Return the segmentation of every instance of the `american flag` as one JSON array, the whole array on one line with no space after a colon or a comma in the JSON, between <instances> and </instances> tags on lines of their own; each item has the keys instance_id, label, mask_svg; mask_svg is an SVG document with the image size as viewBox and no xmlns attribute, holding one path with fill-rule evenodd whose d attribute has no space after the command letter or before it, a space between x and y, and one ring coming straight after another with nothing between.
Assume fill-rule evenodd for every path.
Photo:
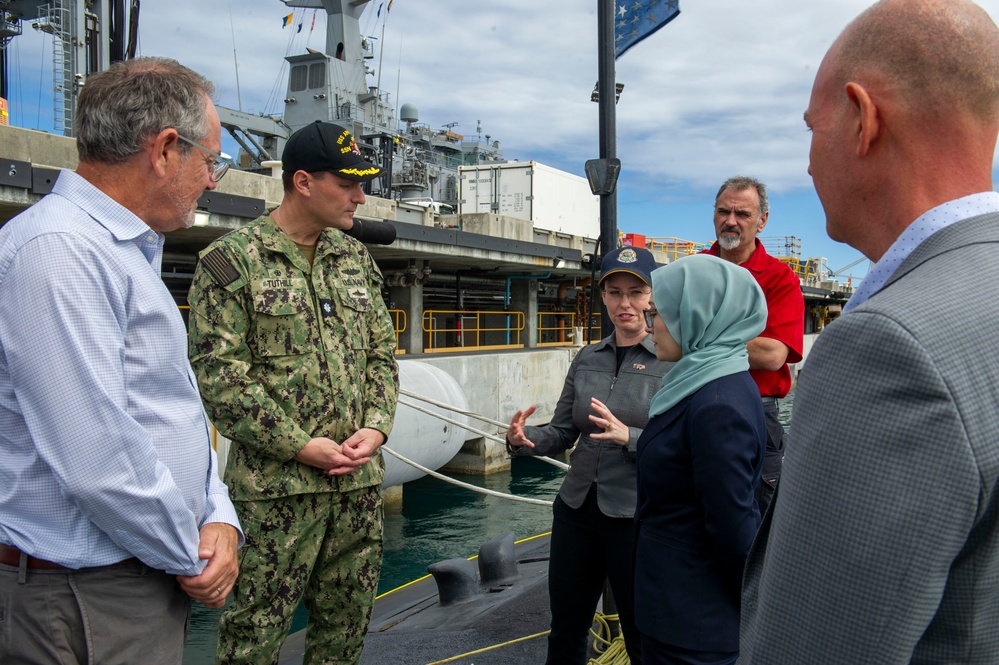
<instances>
[{"instance_id":1,"label":"american flag","mask_svg":"<svg viewBox=\"0 0 999 665\"><path fill-rule=\"evenodd\" d=\"M679 0L615 0L615 58L619 57L632 47L668 23L680 13Z\"/></svg>"}]
</instances>

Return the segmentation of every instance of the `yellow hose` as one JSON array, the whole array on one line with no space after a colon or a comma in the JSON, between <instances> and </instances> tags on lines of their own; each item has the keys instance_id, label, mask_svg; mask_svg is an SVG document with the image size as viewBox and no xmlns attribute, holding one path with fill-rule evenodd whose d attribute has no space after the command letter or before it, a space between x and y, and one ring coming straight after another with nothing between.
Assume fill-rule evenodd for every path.
<instances>
[{"instance_id":1,"label":"yellow hose","mask_svg":"<svg viewBox=\"0 0 999 665\"><path fill-rule=\"evenodd\" d=\"M590 631L594 638L594 648L600 655L595 659L590 659L587 665L630 665L630 660L626 651L622 636L611 637L611 623L618 621L618 615L605 615L597 613L594 618L595 628L591 627ZM426 665L441 665L458 661L469 657L505 647L516 643L547 636L551 631L545 631L457 655L445 659L432 662Z\"/></svg>"}]
</instances>

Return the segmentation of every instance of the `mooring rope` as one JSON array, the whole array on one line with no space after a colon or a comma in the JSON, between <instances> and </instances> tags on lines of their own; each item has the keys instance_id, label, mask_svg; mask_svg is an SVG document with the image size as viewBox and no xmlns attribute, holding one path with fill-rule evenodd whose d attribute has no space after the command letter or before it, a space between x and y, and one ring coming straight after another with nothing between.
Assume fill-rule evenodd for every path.
<instances>
[{"instance_id":1,"label":"mooring rope","mask_svg":"<svg viewBox=\"0 0 999 665\"><path fill-rule=\"evenodd\" d=\"M453 479L421 465L414 461L409 459L388 447L383 445L380 449L391 454L395 457L421 471L431 476L449 483L484 494L537 505L552 506L552 501L536 499L498 492Z\"/></svg>"},{"instance_id":2,"label":"mooring rope","mask_svg":"<svg viewBox=\"0 0 999 665\"><path fill-rule=\"evenodd\" d=\"M489 433L436 412L419 406L408 401L399 400L399 403L417 411L435 417L479 435L491 441L505 445L505 438ZM400 394L405 396L414 398L445 409L505 428L507 424L501 422L418 394L400 388ZM557 467L565 471L569 470L569 465L565 463L546 456L533 456L535 458Z\"/></svg>"},{"instance_id":3,"label":"mooring rope","mask_svg":"<svg viewBox=\"0 0 999 665\"><path fill-rule=\"evenodd\" d=\"M417 411L430 415L484 437L489 440L499 443L505 443L505 439L494 434L489 433L462 422L439 413L419 406L410 402L399 399L399 403Z\"/></svg>"},{"instance_id":4,"label":"mooring rope","mask_svg":"<svg viewBox=\"0 0 999 665\"><path fill-rule=\"evenodd\" d=\"M446 409L453 412L469 416L481 421L498 426L504 429L508 428L508 424L479 414L456 407L410 391L404 389L400 389L400 394L420 400Z\"/></svg>"}]
</instances>

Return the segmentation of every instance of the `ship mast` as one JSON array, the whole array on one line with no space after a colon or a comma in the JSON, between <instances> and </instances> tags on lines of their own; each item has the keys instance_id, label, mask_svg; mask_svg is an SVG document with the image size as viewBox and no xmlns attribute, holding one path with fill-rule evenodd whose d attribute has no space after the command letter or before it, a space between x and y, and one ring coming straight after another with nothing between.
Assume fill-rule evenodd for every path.
<instances>
[{"instance_id":1,"label":"ship mast","mask_svg":"<svg viewBox=\"0 0 999 665\"><path fill-rule=\"evenodd\" d=\"M32 28L53 36L53 53L54 129L67 136L74 136L76 98L88 75L108 68L111 63L135 57L139 9L139 0L129 0L127 9L125 0L10 0L0 3L0 48L4 53L0 61L0 96L8 96L8 80L6 48L12 38L22 34L21 21L31 20Z\"/></svg>"}]
</instances>

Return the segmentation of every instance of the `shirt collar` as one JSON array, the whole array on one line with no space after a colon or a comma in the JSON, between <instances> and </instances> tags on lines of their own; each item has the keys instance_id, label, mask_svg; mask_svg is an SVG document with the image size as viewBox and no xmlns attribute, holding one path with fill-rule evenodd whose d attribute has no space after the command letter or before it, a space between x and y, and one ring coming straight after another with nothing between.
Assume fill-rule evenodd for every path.
<instances>
[{"instance_id":1,"label":"shirt collar","mask_svg":"<svg viewBox=\"0 0 999 665\"><path fill-rule=\"evenodd\" d=\"M297 254L297 245L277 224L272 215L276 207L268 211L264 216L260 228L261 241L264 246L273 251L293 256ZM339 229L330 227L322 230L317 241L317 257L333 251L342 253L346 244L344 239L345 233Z\"/></svg>"},{"instance_id":2,"label":"shirt collar","mask_svg":"<svg viewBox=\"0 0 999 665\"><path fill-rule=\"evenodd\" d=\"M611 334L594 344L595 350L596 352L605 348L616 349L616 336L613 331ZM637 344L653 355L655 355L655 349L651 334L648 334Z\"/></svg>"},{"instance_id":3,"label":"shirt collar","mask_svg":"<svg viewBox=\"0 0 999 665\"><path fill-rule=\"evenodd\" d=\"M999 212L999 192L989 191L966 196L946 202L927 211L914 220L893 243L877 263L872 266L862 282L843 309L844 314L865 302L880 290L909 255L921 244L935 233L957 222L987 213Z\"/></svg>"},{"instance_id":4,"label":"shirt collar","mask_svg":"<svg viewBox=\"0 0 999 665\"><path fill-rule=\"evenodd\" d=\"M767 268L766 258L767 254L762 242L758 238L754 238L755 248L749 258L743 263L740 266L749 270L755 274L765 272ZM721 258L720 251L720 247L717 239L706 252L712 255Z\"/></svg>"},{"instance_id":5,"label":"shirt collar","mask_svg":"<svg viewBox=\"0 0 999 665\"><path fill-rule=\"evenodd\" d=\"M65 169L60 172L51 192L71 201L93 218L95 222L108 230L117 241L134 241L152 234L159 241L163 235L153 230L140 218L74 171Z\"/></svg>"}]
</instances>

